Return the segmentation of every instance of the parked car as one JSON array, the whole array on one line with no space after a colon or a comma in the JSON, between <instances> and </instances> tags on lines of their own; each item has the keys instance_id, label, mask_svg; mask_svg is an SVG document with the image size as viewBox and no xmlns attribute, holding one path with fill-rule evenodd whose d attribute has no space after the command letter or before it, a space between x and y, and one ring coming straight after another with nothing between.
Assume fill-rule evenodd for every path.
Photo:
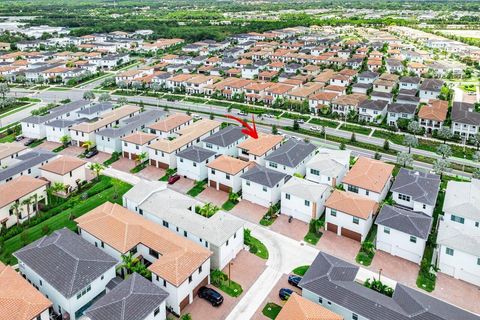
<instances>
[{"instance_id":1,"label":"parked car","mask_svg":"<svg viewBox=\"0 0 480 320\"><path fill-rule=\"evenodd\" d=\"M171 175L168 179L168 184L171 184L169 185L173 184L180 179L180 176L177 174L173 174L175 175Z\"/></svg>"},{"instance_id":2,"label":"parked car","mask_svg":"<svg viewBox=\"0 0 480 320\"><path fill-rule=\"evenodd\" d=\"M304 122L304 120L302 119L298 119L297 122L299 124L303 124Z\"/></svg>"},{"instance_id":3,"label":"parked car","mask_svg":"<svg viewBox=\"0 0 480 320\"><path fill-rule=\"evenodd\" d=\"M96 155L98 154L98 150L95 148L93 148L91 149L85 153L85 157L87 158L91 158Z\"/></svg>"},{"instance_id":4,"label":"parked car","mask_svg":"<svg viewBox=\"0 0 480 320\"><path fill-rule=\"evenodd\" d=\"M275 116L271 114L265 114L264 117L269 118L274 118Z\"/></svg>"},{"instance_id":5,"label":"parked car","mask_svg":"<svg viewBox=\"0 0 480 320\"><path fill-rule=\"evenodd\" d=\"M236 114L243 116L247 116L248 114L246 112L240 111Z\"/></svg>"},{"instance_id":6,"label":"parked car","mask_svg":"<svg viewBox=\"0 0 480 320\"><path fill-rule=\"evenodd\" d=\"M18 141L16 142L23 140L24 138L24 136L22 135L17 136L15 137L15 141Z\"/></svg>"},{"instance_id":7,"label":"parked car","mask_svg":"<svg viewBox=\"0 0 480 320\"><path fill-rule=\"evenodd\" d=\"M281 300L285 301L293 294L293 290L292 290L288 288L281 288L279 292L279 296Z\"/></svg>"},{"instance_id":8,"label":"parked car","mask_svg":"<svg viewBox=\"0 0 480 320\"><path fill-rule=\"evenodd\" d=\"M310 129L312 131L319 131L319 128L315 126L311 126Z\"/></svg>"},{"instance_id":9,"label":"parked car","mask_svg":"<svg viewBox=\"0 0 480 320\"><path fill-rule=\"evenodd\" d=\"M211 303L213 307L214 306L220 306L223 302L224 299L222 295L215 290L204 286L199 289L198 293L199 297L204 299Z\"/></svg>"},{"instance_id":10,"label":"parked car","mask_svg":"<svg viewBox=\"0 0 480 320\"><path fill-rule=\"evenodd\" d=\"M194 114L192 115L193 119L200 120L202 117L201 116L197 114Z\"/></svg>"},{"instance_id":11,"label":"parked car","mask_svg":"<svg viewBox=\"0 0 480 320\"><path fill-rule=\"evenodd\" d=\"M37 141L37 139L31 138L29 140L28 138L26 142L25 140L24 146L28 146L32 144Z\"/></svg>"},{"instance_id":12,"label":"parked car","mask_svg":"<svg viewBox=\"0 0 480 320\"><path fill-rule=\"evenodd\" d=\"M295 275L291 274L293 275L289 275L288 279L288 283L293 286L298 287L299 282L303 279L301 278L303 277Z\"/></svg>"}]
</instances>

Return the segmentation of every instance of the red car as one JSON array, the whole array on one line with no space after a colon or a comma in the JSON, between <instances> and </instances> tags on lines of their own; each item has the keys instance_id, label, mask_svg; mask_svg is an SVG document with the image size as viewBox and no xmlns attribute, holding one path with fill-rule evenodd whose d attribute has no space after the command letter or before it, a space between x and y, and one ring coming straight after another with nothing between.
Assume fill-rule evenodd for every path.
<instances>
[{"instance_id":1,"label":"red car","mask_svg":"<svg viewBox=\"0 0 480 320\"><path fill-rule=\"evenodd\" d=\"M171 176L168 179L168 184L173 184L180 179L180 176L176 174Z\"/></svg>"}]
</instances>

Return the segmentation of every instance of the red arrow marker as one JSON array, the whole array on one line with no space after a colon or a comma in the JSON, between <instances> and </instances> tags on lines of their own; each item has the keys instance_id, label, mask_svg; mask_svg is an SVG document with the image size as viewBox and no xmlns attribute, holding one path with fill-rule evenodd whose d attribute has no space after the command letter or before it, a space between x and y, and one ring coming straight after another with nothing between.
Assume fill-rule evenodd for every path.
<instances>
[{"instance_id":1,"label":"red arrow marker","mask_svg":"<svg viewBox=\"0 0 480 320\"><path fill-rule=\"evenodd\" d=\"M248 135L254 139L258 139L258 134L256 129L255 120L254 122L254 117L252 114L252 118L253 128L245 121L237 117L231 115L227 115L227 118L229 118L237 121L245 128L241 130L244 134Z\"/></svg>"}]
</instances>

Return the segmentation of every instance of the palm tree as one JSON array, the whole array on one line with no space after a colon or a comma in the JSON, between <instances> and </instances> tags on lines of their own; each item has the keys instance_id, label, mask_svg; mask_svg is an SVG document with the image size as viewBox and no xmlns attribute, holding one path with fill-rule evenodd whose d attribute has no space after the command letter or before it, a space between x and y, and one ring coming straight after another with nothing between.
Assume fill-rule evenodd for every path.
<instances>
[{"instance_id":1,"label":"palm tree","mask_svg":"<svg viewBox=\"0 0 480 320\"><path fill-rule=\"evenodd\" d=\"M22 212L22 206L19 201L16 201L11 207L11 208L14 212L17 220L17 227L20 223L20 220Z\"/></svg>"},{"instance_id":2,"label":"palm tree","mask_svg":"<svg viewBox=\"0 0 480 320\"><path fill-rule=\"evenodd\" d=\"M50 198L54 194L55 192L55 194L65 190L66 186L63 183L59 182L54 182L47 190L47 192ZM49 201L50 203L52 199L49 199Z\"/></svg>"},{"instance_id":3,"label":"palm tree","mask_svg":"<svg viewBox=\"0 0 480 320\"><path fill-rule=\"evenodd\" d=\"M33 203L33 198L31 197L27 197L29 198L25 198L21 203L22 205L26 206L27 211L28 223L30 223L30 208Z\"/></svg>"},{"instance_id":4,"label":"palm tree","mask_svg":"<svg viewBox=\"0 0 480 320\"><path fill-rule=\"evenodd\" d=\"M374 252L375 247L373 243L369 241L365 241L362 243L362 247L363 251L369 255L373 254Z\"/></svg>"},{"instance_id":5,"label":"palm tree","mask_svg":"<svg viewBox=\"0 0 480 320\"><path fill-rule=\"evenodd\" d=\"M99 177L101 173L105 168L102 164L98 163L91 163L89 167L89 168L95 175L97 180L99 180Z\"/></svg>"},{"instance_id":6,"label":"palm tree","mask_svg":"<svg viewBox=\"0 0 480 320\"><path fill-rule=\"evenodd\" d=\"M148 157L148 154L145 152L141 152L143 153L138 154L135 160L136 164L139 165L146 161Z\"/></svg>"},{"instance_id":7,"label":"palm tree","mask_svg":"<svg viewBox=\"0 0 480 320\"><path fill-rule=\"evenodd\" d=\"M91 141L88 140L86 141L82 144L82 147L86 148L86 151L88 151L93 147L94 143Z\"/></svg>"},{"instance_id":8,"label":"palm tree","mask_svg":"<svg viewBox=\"0 0 480 320\"><path fill-rule=\"evenodd\" d=\"M128 275L129 274L133 273L135 266L139 261L138 258L133 257L133 254L130 252L125 255L123 255L121 256L122 260L122 262L118 267L117 265L117 270L120 270L125 269Z\"/></svg>"},{"instance_id":9,"label":"palm tree","mask_svg":"<svg viewBox=\"0 0 480 320\"><path fill-rule=\"evenodd\" d=\"M216 205L213 205L212 203L208 203L206 204L200 208L200 214L203 216L208 218L209 217L213 216L219 209Z\"/></svg>"},{"instance_id":10,"label":"palm tree","mask_svg":"<svg viewBox=\"0 0 480 320\"><path fill-rule=\"evenodd\" d=\"M229 201L233 203L237 203L238 202L240 197L237 193L231 192L229 194Z\"/></svg>"},{"instance_id":11,"label":"palm tree","mask_svg":"<svg viewBox=\"0 0 480 320\"><path fill-rule=\"evenodd\" d=\"M33 200L35 207L35 214L38 215L39 213L39 206L38 195L36 192L33 196Z\"/></svg>"},{"instance_id":12,"label":"palm tree","mask_svg":"<svg viewBox=\"0 0 480 320\"><path fill-rule=\"evenodd\" d=\"M62 143L65 148L67 147L71 140L70 136L66 135L65 135L60 138L60 142Z\"/></svg>"}]
</instances>

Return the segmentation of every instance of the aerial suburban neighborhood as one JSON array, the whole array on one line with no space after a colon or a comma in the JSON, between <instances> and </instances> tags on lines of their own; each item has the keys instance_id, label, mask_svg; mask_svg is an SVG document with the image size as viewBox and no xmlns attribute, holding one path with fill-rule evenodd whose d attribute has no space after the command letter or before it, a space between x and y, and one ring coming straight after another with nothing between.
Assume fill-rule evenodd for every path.
<instances>
[{"instance_id":1,"label":"aerial suburban neighborhood","mask_svg":"<svg viewBox=\"0 0 480 320\"><path fill-rule=\"evenodd\" d=\"M297 1L227 1L81 0L7 0L0 4L0 320L472 320L480 318L480 2L355 0L350 3L321 0Z\"/></svg>"}]
</instances>

